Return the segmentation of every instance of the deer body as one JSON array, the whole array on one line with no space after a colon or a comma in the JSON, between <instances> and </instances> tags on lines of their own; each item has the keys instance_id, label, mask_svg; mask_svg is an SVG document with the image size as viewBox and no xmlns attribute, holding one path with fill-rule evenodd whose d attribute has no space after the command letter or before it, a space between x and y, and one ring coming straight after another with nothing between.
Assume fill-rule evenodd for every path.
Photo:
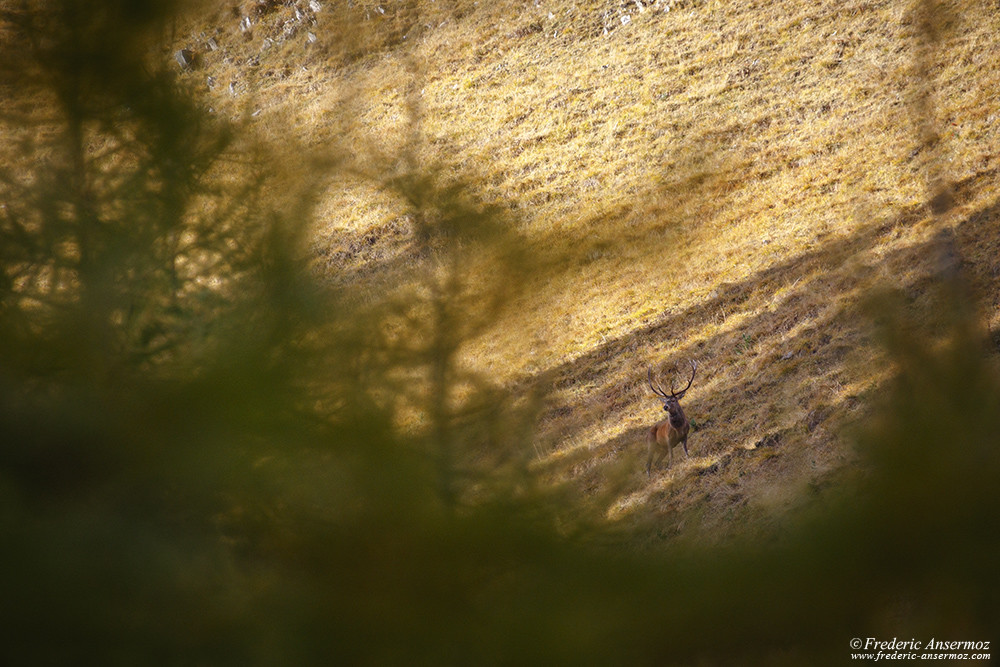
<instances>
[{"instance_id":1,"label":"deer body","mask_svg":"<svg viewBox=\"0 0 1000 667\"><path fill-rule=\"evenodd\" d=\"M648 381L651 389L660 399L663 404L663 410L668 413L668 418L655 424L647 433L647 445L648 453L646 469L647 476L651 476L651 472L654 465L658 466L664 457L668 456L668 467L672 466L672 450L679 444L683 446L685 456L688 456L687 441L690 429L690 423L680 405L679 401L690 387L693 381L697 365L692 361L692 375L686 387L679 392L674 392L672 384L670 393L653 384L651 368L648 373Z\"/></svg>"},{"instance_id":2,"label":"deer body","mask_svg":"<svg viewBox=\"0 0 1000 667\"><path fill-rule=\"evenodd\" d=\"M672 450L680 443L683 447L685 456L688 456L687 442L690 424L679 405L675 403L676 411L670 412L669 418L654 425L647 434L648 453L646 471L649 476L654 465L658 467L665 455L668 457L668 467L672 466Z\"/></svg>"}]
</instances>

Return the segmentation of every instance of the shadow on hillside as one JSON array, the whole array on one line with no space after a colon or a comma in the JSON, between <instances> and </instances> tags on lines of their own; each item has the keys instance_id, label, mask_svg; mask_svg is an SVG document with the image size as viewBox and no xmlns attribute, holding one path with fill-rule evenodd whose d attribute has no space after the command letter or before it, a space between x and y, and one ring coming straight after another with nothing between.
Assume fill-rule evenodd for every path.
<instances>
[{"instance_id":1,"label":"shadow on hillside","mask_svg":"<svg viewBox=\"0 0 1000 667\"><path fill-rule=\"evenodd\" d=\"M661 418L658 404L649 397L644 378L647 365L683 366L690 357L701 361L699 375L686 401L686 412L699 424L690 441L691 457L698 462L670 473L696 482L662 492L698 498L712 493L711 477L739 458L754 457L761 464L783 454L789 442L799 440L807 447L822 447L836 436L824 431L863 404L860 396L842 389L854 385L870 386L872 368L851 372L851 354L868 343L872 311L867 301L874 290L887 289L899 291L907 309L932 315L940 283L959 273L979 302L996 294L1000 242L994 228L1000 216L1000 201L966 215L953 226L958 257L950 257L950 235L944 231L925 241L905 242L907 231L929 215L931 204L909 207L889 223L864 226L851 236L827 238L818 247L772 266L738 283L723 284L698 306L665 314L655 323L604 343L590 351L525 381L515 392L541 382L557 392L580 386L595 388L589 401L598 405L591 411L553 401L542 417L542 436L555 451L577 441L591 424L577 415L582 412L608 423L625 423L634 417L637 404L650 423ZM610 466L631 462L635 470L619 492L648 485L641 468L645 453L645 425L625 428L604 441L580 449L576 455L548 461L550 469L569 464L584 491L593 492L607 486ZM996 173L981 173L954 186L957 205L971 201L980 183L991 181ZM718 387L713 359L725 359L735 356L737 383ZM661 348L667 341L688 341L711 324L719 325L718 334L668 350ZM739 490L723 494L722 502L741 502ZM816 385L832 385L839 390L817 394ZM633 379L622 385L619 378L623 370Z\"/></svg>"}]
</instances>

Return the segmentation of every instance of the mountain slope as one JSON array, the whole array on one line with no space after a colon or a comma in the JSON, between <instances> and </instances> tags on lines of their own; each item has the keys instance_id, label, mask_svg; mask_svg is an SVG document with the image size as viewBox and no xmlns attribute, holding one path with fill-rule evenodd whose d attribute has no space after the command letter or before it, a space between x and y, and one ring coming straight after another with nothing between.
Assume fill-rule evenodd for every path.
<instances>
[{"instance_id":1,"label":"mountain slope","mask_svg":"<svg viewBox=\"0 0 1000 667\"><path fill-rule=\"evenodd\" d=\"M751 526L764 529L807 489L821 488L855 456L844 433L891 373L871 335L871 295L895 290L916 320L929 319L935 308L934 287L953 263L970 284L985 327L998 331L997 157L998 19L986 2L626 2L361 2L348 9L329 2L251 2L190 15L169 50L187 47L198 58L182 78L214 108L334 168L310 240L317 271L335 281L347 276L379 292L404 285L422 251L412 203L392 183L419 166L443 189L456 186L474 201L494 209L531 261L520 288L462 343L462 372L517 392L540 386L548 395L532 460L539 471L603 502L607 515L626 526L649 525L658 536L690 532L719 536ZM644 477L644 431L662 413L645 386L646 368L683 373L689 358L701 362L684 407L696 424L689 459ZM462 276L472 291L490 289L490 274L473 266ZM404 425L420 428L419 414Z\"/></svg>"}]
</instances>

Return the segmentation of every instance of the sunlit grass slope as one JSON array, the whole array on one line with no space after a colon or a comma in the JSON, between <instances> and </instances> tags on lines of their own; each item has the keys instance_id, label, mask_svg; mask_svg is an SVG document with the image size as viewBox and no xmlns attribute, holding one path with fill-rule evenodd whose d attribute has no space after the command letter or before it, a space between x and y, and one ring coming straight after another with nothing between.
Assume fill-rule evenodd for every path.
<instances>
[{"instance_id":1,"label":"sunlit grass slope","mask_svg":"<svg viewBox=\"0 0 1000 667\"><path fill-rule=\"evenodd\" d=\"M917 316L932 303L924 292L953 261L974 286L985 326L999 330L1000 249L996 240L999 53L995 47L1000 21L993 5L982 2L845 1L663 1L386 2L249 2L198 13L179 27L171 48L189 47L199 58L184 78L215 109L341 167L329 184L311 243L317 272L334 280L370 281L372 290L390 290L417 247L408 204L373 174L402 174L413 164L433 171L443 184L462 184L472 199L500 208L532 261L528 279L487 330L465 344L465 369L513 391L550 391L533 457L547 477L604 500L608 516L629 526L652 525L662 536L682 532L723 535L746 523L765 529L807 490L823 489L853 456L845 430L891 373L871 339L869 295L896 289ZM646 368L683 373L690 358L701 364L684 406L696 424L689 458L646 478L642 470L645 428L663 414L645 386Z\"/></svg>"}]
</instances>

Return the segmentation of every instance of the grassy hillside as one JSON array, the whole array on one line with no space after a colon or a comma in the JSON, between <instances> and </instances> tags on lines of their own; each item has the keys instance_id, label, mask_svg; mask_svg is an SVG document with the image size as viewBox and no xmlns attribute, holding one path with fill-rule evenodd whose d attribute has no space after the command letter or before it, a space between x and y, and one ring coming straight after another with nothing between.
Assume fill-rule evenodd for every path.
<instances>
[{"instance_id":1,"label":"grassy hillside","mask_svg":"<svg viewBox=\"0 0 1000 667\"><path fill-rule=\"evenodd\" d=\"M995 9L983 3L884 3L563 2L248 0L235 3L108 0L0 0L0 529L2 664L707 664L838 664L860 645L898 638L986 643L998 624L1000 374L998 304ZM699 371L683 403L694 424L690 455L645 477L644 432L663 412L644 384L647 371L681 382L695 360Z\"/></svg>"},{"instance_id":2,"label":"grassy hillside","mask_svg":"<svg viewBox=\"0 0 1000 667\"><path fill-rule=\"evenodd\" d=\"M198 62L182 77L215 109L336 168L320 206L311 242L315 270L335 280L369 281L372 290L405 290L422 251L413 203L390 180L418 169L430 170L439 188L460 187L464 197L502 212L502 223L531 258L521 288L461 344L461 370L511 390L548 392L532 465L606 504L606 516L633 526L650 517L664 535L694 530L717 537L753 518L760 528L809 488L821 488L854 457L844 429L865 415L870 398L893 372L871 338L869 297L882 290L897 290L917 316L934 305L925 294L941 272L941 253L950 247L979 296L984 325L997 332L1000 262L992 212L997 194L997 17L986 2L610 2L480 3L448 2L251 3L195 13L170 44L195 51ZM645 385L646 368L683 374L691 358L701 365L684 405L696 424L689 459L644 477L644 430L662 414ZM489 291L492 277L469 266L466 289ZM403 426L420 429L419 411Z\"/></svg>"}]
</instances>

